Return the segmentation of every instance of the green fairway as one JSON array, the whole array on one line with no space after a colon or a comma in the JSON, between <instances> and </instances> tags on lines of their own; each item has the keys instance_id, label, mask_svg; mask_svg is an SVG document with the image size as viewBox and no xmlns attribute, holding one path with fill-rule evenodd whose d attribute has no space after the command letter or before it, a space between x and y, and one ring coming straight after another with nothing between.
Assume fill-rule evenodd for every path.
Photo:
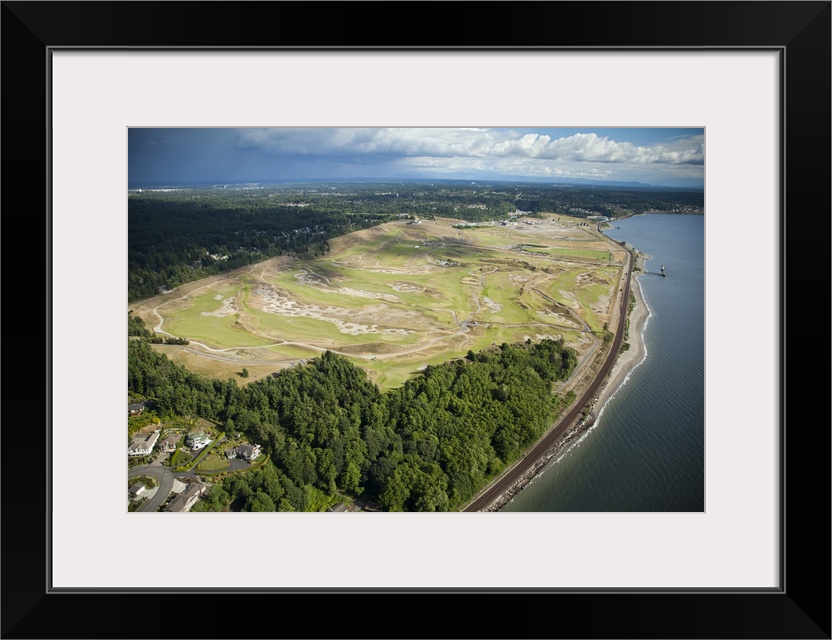
<instances>
[{"instance_id":1,"label":"green fairway","mask_svg":"<svg viewBox=\"0 0 832 640\"><path fill-rule=\"evenodd\" d=\"M394 388L402 386L406 381L419 373L425 366L440 364L454 358L463 357L468 349L457 348L444 350L431 357L408 360L404 362L399 362L390 360L362 361L355 361L355 363L369 371L374 382L382 388Z\"/></svg>"},{"instance_id":2,"label":"green fairway","mask_svg":"<svg viewBox=\"0 0 832 640\"><path fill-rule=\"evenodd\" d=\"M577 257L586 258L605 262L609 259L610 251L608 250L580 249L559 248L547 250L546 254L554 256Z\"/></svg>"},{"instance_id":3,"label":"green fairway","mask_svg":"<svg viewBox=\"0 0 832 640\"><path fill-rule=\"evenodd\" d=\"M584 319L593 331L601 331L603 328L603 323L593 309L593 305L599 302L600 297L609 290L601 285L588 285L577 290L576 294L581 304L580 314Z\"/></svg>"},{"instance_id":4,"label":"green fairway","mask_svg":"<svg viewBox=\"0 0 832 640\"><path fill-rule=\"evenodd\" d=\"M212 347L255 346L267 344L268 341L252 334L238 323L238 314L224 302L230 298L235 298L240 290L238 286L209 289L198 295L189 297L187 304L167 313L163 306L159 311L165 319L163 327L165 331L177 336L205 343Z\"/></svg>"},{"instance_id":5,"label":"green fairway","mask_svg":"<svg viewBox=\"0 0 832 640\"><path fill-rule=\"evenodd\" d=\"M333 342L348 345L359 345L381 341L394 344L413 344L419 340L419 334L414 330L403 330L411 333L364 333L354 334L349 331L349 318L327 320L311 317L300 316L290 317L265 312L251 308L247 311L256 321L259 330L280 340L288 341ZM358 325L360 330L368 325Z\"/></svg>"},{"instance_id":6,"label":"green fairway","mask_svg":"<svg viewBox=\"0 0 832 640\"><path fill-rule=\"evenodd\" d=\"M285 358L312 358L320 355L320 351L297 346L295 345L279 345L268 347L268 351L269 351Z\"/></svg>"},{"instance_id":7,"label":"green fairway","mask_svg":"<svg viewBox=\"0 0 832 640\"><path fill-rule=\"evenodd\" d=\"M485 321L493 323L497 322L507 324L533 322L532 316L528 309L522 308L519 291L522 284L512 280L512 276L519 277L525 277L523 273L513 272L496 272L491 274L484 276L483 301L481 313Z\"/></svg>"}]
</instances>

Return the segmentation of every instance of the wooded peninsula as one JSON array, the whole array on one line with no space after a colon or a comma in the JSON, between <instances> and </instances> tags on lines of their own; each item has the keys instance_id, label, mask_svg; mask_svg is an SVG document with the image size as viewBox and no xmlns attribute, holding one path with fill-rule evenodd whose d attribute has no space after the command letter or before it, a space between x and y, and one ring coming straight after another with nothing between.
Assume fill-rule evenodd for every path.
<instances>
[{"instance_id":1,"label":"wooded peninsula","mask_svg":"<svg viewBox=\"0 0 832 640\"><path fill-rule=\"evenodd\" d=\"M402 323L430 301L430 282L436 299L451 291L463 305L471 294L477 307L469 317L434 313L446 325L449 344L472 344L464 356L424 365L398 387L381 389L355 361L327 349L259 379L246 381L202 375L169 358L158 346L185 348L189 339L160 330L162 315L154 332L132 309L128 315L128 396L147 403L148 413L133 420L130 435L154 420L163 424L198 418L213 424L217 435L260 446L267 457L243 473L211 473L210 489L190 511L323 511L339 503L375 504L382 511L456 511L528 450L577 397L563 385L579 367L579 354L563 336L581 339L589 354L609 344L610 333L600 306L608 304L624 262L615 251L597 247L606 240L594 228L603 221L646 212L702 213L703 191L520 183L400 182L261 185L212 185L131 189L129 196L129 302L144 300L191 282L280 256L313 261L328 254L332 239L390 222L401 224L446 219L420 241L395 230L366 246L389 251L396 275L380 276L368 289L397 292L381 294L333 284L351 271L341 262L322 275L305 266L293 278L271 279L268 291L299 291L320 307L323 301L372 297L399 310ZM521 216L540 239L557 232L570 248L528 243L505 246L497 235L478 237L492 243L484 247L464 238L462 230ZM204 309L226 296L231 314L258 292L264 297L263 271L258 282L243 283L239 293L204 294L185 323L231 323ZM389 330L387 347L415 351L409 329ZM576 273L583 292L565 300L557 291ZM561 332L517 340L528 327ZM251 336L267 316L251 310ZM283 302L285 328L299 326L285 310L299 303ZM516 299L499 297L500 288L519 286ZM429 272L405 271L416 260L427 261ZM567 215L571 222L560 224L551 214ZM396 357L389 349L378 357Z\"/></svg>"}]
</instances>

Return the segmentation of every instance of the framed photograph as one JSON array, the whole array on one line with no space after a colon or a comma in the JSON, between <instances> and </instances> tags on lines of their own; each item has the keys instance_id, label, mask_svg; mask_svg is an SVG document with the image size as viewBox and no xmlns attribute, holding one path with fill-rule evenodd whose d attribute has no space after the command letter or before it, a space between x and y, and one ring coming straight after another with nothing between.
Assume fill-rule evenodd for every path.
<instances>
[{"instance_id":1,"label":"framed photograph","mask_svg":"<svg viewBox=\"0 0 832 640\"><path fill-rule=\"evenodd\" d=\"M19 301L45 300L44 351L34 357L32 339L7 340L7 359L29 375L7 375L7 412L28 398L44 412L11 412L3 455L3 578L16 589L3 589L3 637L170 637L163 613L186 602L202 611L174 634L183 637L234 637L240 630L229 615L237 603L256 614L243 634L349 638L352 615L402 619L407 632L374 625L358 633L370 637L459 635L436 627L465 604L489 607L484 621L466 627L472 637L830 638L829 434L794 393L787 413L786 378L813 390L817 385L786 351L787 338L800 325L803 350L815 306L803 294L817 271L815 236L830 238L830 2L487 3L477 6L406 3L393 7L360 3L2 3L4 166L8 291ZM194 514L182 517L125 512L122 451L125 377L124 308L127 297L127 196L132 131L274 128L288 130L390 129L677 128L700 131L704 139L705 305L705 426L704 509L416 514L389 513L357 518L307 513ZM270 618L274 606L299 613L302 604L329 605L330 619L282 630L291 614ZM45 240L44 270L18 280L11 266L23 248ZM126 621L120 630L98 624L99 611L114 605ZM15 424L29 424L26 436L41 456L21 455ZM508 609L519 597L548 614L534 618ZM543 34L518 36L533 25L547 25ZM342 603L362 602L356 611L341 612ZM452 18L451 7L467 12L465 21ZM143 623L131 613L137 608L150 613ZM787 310L804 311L788 326ZM806 509L806 495L823 513ZM494 622L493 606L507 618Z\"/></svg>"}]
</instances>

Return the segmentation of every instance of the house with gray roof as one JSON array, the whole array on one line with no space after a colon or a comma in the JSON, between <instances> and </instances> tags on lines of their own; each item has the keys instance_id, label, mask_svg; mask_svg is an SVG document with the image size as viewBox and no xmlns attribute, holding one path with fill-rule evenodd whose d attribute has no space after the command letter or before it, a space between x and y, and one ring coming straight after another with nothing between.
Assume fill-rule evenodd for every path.
<instances>
[{"instance_id":1,"label":"house with gray roof","mask_svg":"<svg viewBox=\"0 0 832 640\"><path fill-rule=\"evenodd\" d=\"M177 434L172 434L167 437L159 443L159 447L162 452L166 453L170 453L176 450L179 440L180 436Z\"/></svg>"},{"instance_id":2,"label":"house with gray roof","mask_svg":"<svg viewBox=\"0 0 832 640\"><path fill-rule=\"evenodd\" d=\"M141 482L137 482L129 487L128 491L131 497L135 498L146 492L147 488L145 484Z\"/></svg>"},{"instance_id":3,"label":"house with gray roof","mask_svg":"<svg viewBox=\"0 0 832 640\"><path fill-rule=\"evenodd\" d=\"M227 451L226 454L229 459L237 458L244 459L248 461L251 461L257 458L261 454L260 445L242 444Z\"/></svg>"},{"instance_id":4,"label":"house with gray roof","mask_svg":"<svg viewBox=\"0 0 832 640\"><path fill-rule=\"evenodd\" d=\"M198 500L200 496L205 494L208 490L208 486L201 483L192 483L183 491L170 501L163 511L168 512L188 512Z\"/></svg>"},{"instance_id":5,"label":"house with gray roof","mask_svg":"<svg viewBox=\"0 0 832 640\"><path fill-rule=\"evenodd\" d=\"M141 414L147 406L147 404L143 402L138 403L128 404L128 416L132 416Z\"/></svg>"},{"instance_id":6,"label":"house with gray roof","mask_svg":"<svg viewBox=\"0 0 832 640\"><path fill-rule=\"evenodd\" d=\"M128 456L134 457L137 456L144 456L150 454L159 437L159 429L151 433L139 434L135 436L128 448Z\"/></svg>"}]
</instances>

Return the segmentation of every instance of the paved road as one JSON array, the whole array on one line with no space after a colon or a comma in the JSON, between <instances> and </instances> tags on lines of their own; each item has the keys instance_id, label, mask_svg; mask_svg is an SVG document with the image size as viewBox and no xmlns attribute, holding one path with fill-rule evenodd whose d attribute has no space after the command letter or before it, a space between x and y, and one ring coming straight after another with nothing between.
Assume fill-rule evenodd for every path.
<instances>
[{"instance_id":1,"label":"paved road","mask_svg":"<svg viewBox=\"0 0 832 640\"><path fill-rule=\"evenodd\" d=\"M152 477L157 481L158 489L152 498L143 505L138 511L145 512L154 512L163 503L170 493L172 489L174 477L168 468L160 465L145 465L134 467L128 471L128 478L133 478L141 476L148 476Z\"/></svg>"},{"instance_id":2,"label":"paved road","mask_svg":"<svg viewBox=\"0 0 832 640\"><path fill-rule=\"evenodd\" d=\"M168 468L158 463L159 457L153 463L129 469L128 478L133 478L141 476L150 476L157 480L159 488L152 498L137 511L146 512L154 512L166 500L172 489L174 479L181 479L185 478L195 481L201 481L200 477L194 471L196 465L195 461L187 471L181 472L173 472ZM250 466L248 462L232 460L231 469ZM209 450L225 441L227 436L223 435L216 442L211 444Z\"/></svg>"},{"instance_id":3,"label":"paved road","mask_svg":"<svg viewBox=\"0 0 832 640\"><path fill-rule=\"evenodd\" d=\"M633 253L628 250L629 261L626 269L627 277L620 303L619 323L609 355L601 370L585 393L575 402L570 410L555 427L546 432L542 438L527 452L526 456L508 470L472 500L472 502L461 511L470 512L485 510L498 499L522 477L531 470L538 461L571 429L583 410L590 402L606 379L617 359L623 339L629 301L633 261Z\"/></svg>"}]
</instances>

